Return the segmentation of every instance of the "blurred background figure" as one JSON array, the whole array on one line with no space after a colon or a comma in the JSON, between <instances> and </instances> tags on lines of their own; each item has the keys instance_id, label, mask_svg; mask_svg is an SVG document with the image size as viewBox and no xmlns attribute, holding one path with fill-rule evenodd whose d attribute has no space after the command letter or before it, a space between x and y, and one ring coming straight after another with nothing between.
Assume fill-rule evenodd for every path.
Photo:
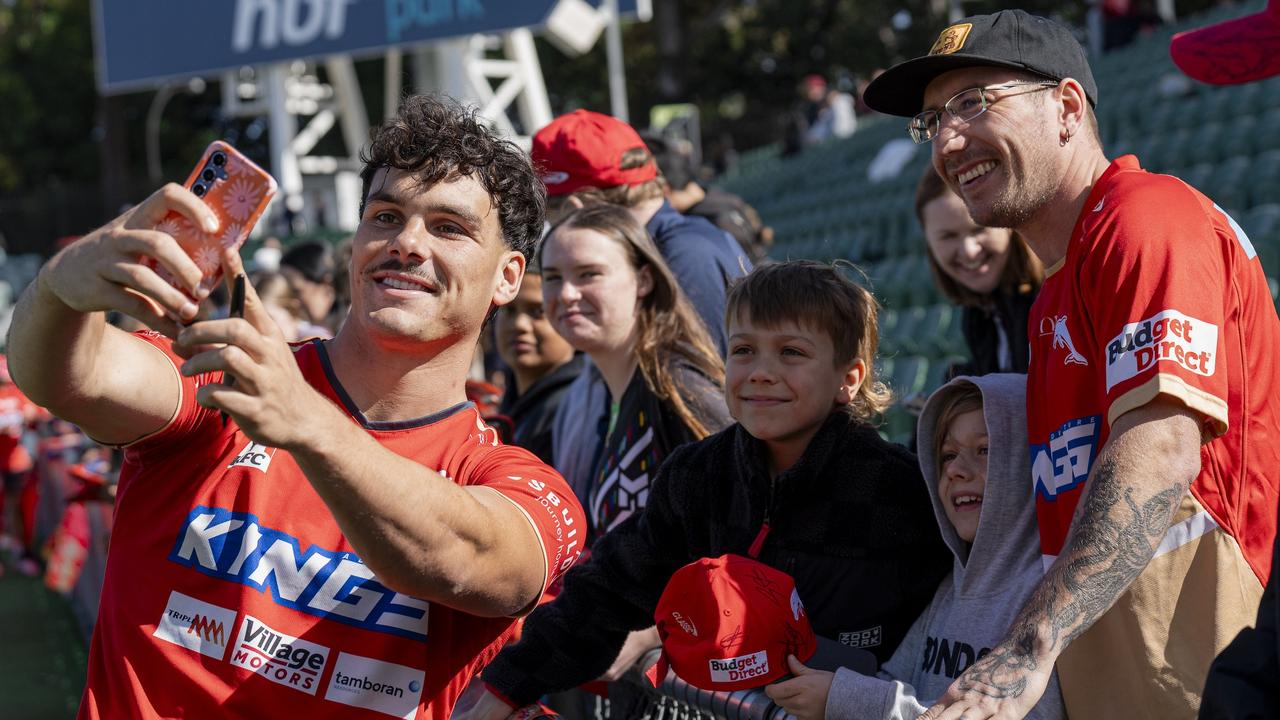
<instances>
[{"instance_id":1,"label":"blurred background figure","mask_svg":"<svg viewBox=\"0 0 1280 720\"><path fill-rule=\"evenodd\" d=\"M692 150L688 141L667 138L650 132L641 136L658 163L659 170L666 184L666 199L676 211L687 216L703 217L732 236L754 264L765 260L773 241L773 229L765 225L754 208L739 196L716 186L705 186L692 157Z\"/></svg>"},{"instance_id":2,"label":"blurred background figure","mask_svg":"<svg viewBox=\"0 0 1280 720\"><path fill-rule=\"evenodd\" d=\"M315 328L310 325L301 301L293 286L282 272L261 271L253 274L250 280L265 308L279 327L287 341L294 342L316 336L304 334L303 327Z\"/></svg>"},{"instance_id":3,"label":"blurred background figure","mask_svg":"<svg viewBox=\"0 0 1280 720\"><path fill-rule=\"evenodd\" d=\"M546 463L552 464L552 429L554 417L567 389L583 368L583 359L555 329L544 311L542 277L538 265L532 264L526 271L519 291L514 301L498 309L494 319L495 344L500 357L510 370L499 413L511 422L509 441L531 451Z\"/></svg>"},{"instance_id":4,"label":"blurred background figure","mask_svg":"<svg viewBox=\"0 0 1280 720\"><path fill-rule=\"evenodd\" d=\"M853 97L847 92L838 88L830 88L823 75L811 74L803 79L800 86L800 98L790 116L784 138L784 154L794 154L804 147L817 144L834 138L844 138L853 134L857 126L856 104Z\"/></svg>"},{"instance_id":5,"label":"blurred background figure","mask_svg":"<svg viewBox=\"0 0 1280 720\"><path fill-rule=\"evenodd\" d=\"M305 337L329 338L333 336L333 320L331 313L335 306L336 295L335 284L335 263L331 246L321 241L307 241L292 246L283 255L280 261L280 271L289 282L301 304L304 320L299 331Z\"/></svg>"},{"instance_id":6,"label":"blurred background figure","mask_svg":"<svg viewBox=\"0 0 1280 720\"><path fill-rule=\"evenodd\" d=\"M995 372L1026 372L1029 361L1027 326L1029 312L1043 281L1044 272L1040 262L1021 238L1011 230L978 226L972 219L963 201L951 191L931 166L927 166L917 188L915 209L927 243L929 265L936 285L947 299L963 308L962 329L970 356L968 361L952 367L947 375L982 375Z\"/></svg>"}]
</instances>

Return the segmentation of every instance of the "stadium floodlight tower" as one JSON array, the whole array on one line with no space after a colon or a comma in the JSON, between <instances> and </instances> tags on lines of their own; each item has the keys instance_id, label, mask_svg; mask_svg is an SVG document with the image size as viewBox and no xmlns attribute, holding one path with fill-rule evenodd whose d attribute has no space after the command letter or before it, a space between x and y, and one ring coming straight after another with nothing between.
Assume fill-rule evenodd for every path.
<instances>
[{"instance_id":1,"label":"stadium floodlight tower","mask_svg":"<svg viewBox=\"0 0 1280 720\"><path fill-rule=\"evenodd\" d=\"M530 27L545 28L547 38L567 53L585 53L609 24L611 93L625 118L620 45L616 28L623 12L650 18L649 0L528 0L236 0L226 3L174 3L161 0L94 0L99 87L103 93L166 87L193 77L221 77L222 109L227 117L267 117L270 146L270 168L280 186L279 200L291 211L345 230L355 229L359 196L359 152L369 136L369 116L355 71L355 58L384 56L385 93L380 111L383 118L394 114L406 89L443 93L474 106L493 128L527 146L529 134L551 121L551 111ZM321 142L337 126L342 139L342 154L318 154ZM406 85L406 56L411 57L412 85Z\"/></svg>"}]
</instances>

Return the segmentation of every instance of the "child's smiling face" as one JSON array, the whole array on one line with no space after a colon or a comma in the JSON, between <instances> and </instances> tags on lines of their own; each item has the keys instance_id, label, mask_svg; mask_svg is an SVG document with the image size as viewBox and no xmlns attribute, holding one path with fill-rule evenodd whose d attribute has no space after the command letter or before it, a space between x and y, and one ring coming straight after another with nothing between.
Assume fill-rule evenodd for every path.
<instances>
[{"instance_id":1,"label":"child's smiling face","mask_svg":"<svg viewBox=\"0 0 1280 720\"><path fill-rule=\"evenodd\" d=\"M983 410L977 409L957 415L952 421L938 450L939 470L938 493L947 516L961 540L972 544L977 532L987 477L988 437Z\"/></svg>"},{"instance_id":2,"label":"child's smiling face","mask_svg":"<svg viewBox=\"0 0 1280 720\"><path fill-rule=\"evenodd\" d=\"M775 471L785 470L802 454L809 441L836 405L850 403L865 375L865 366L859 359L839 366L836 361L833 341L827 333L786 321L772 327L756 325L744 313L729 324L729 346L726 364L726 401L731 415L754 437L766 442Z\"/></svg>"}]
</instances>

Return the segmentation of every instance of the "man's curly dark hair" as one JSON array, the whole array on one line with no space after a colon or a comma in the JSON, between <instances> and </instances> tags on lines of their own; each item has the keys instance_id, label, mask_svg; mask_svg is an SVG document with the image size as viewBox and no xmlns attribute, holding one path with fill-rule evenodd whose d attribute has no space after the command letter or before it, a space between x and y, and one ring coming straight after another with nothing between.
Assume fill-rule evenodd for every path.
<instances>
[{"instance_id":1,"label":"man's curly dark hair","mask_svg":"<svg viewBox=\"0 0 1280 720\"><path fill-rule=\"evenodd\" d=\"M545 187L535 172L526 153L513 143L500 138L477 120L475 110L465 108L456 102L427 95L414 95L404 101L398 114L371 132L371 146L360 154L365 165L361 172L362 188L360 211L362 216L373 178L380 168L398 169L413 173L427 188L455 174L472 176L485 188L498 212L502 235L509 246L530 258L542 234L546 202Z\"/></svg>"}]
</instances>

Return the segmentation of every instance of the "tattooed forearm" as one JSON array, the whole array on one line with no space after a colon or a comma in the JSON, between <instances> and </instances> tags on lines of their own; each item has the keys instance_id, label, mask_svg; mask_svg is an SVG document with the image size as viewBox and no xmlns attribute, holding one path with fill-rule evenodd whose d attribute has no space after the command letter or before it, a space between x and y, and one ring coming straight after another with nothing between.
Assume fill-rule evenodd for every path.
<instances>
[{"instance_id":1,"label":"tattooed forearm","mask_svg":"<svg viewBox=\"0 0 1280 720\"><path fill-rule=\"evenodd\" d=\"M1188 482L1180 482L1147 496L1123 481L1117 460L1105 455L1095 468L1074 519L1072 530L1059 562L1052 567L1015 620L1008 639L971 668L960 681L962 689L996 698L1019 697L1025 689L1027 672L1036 670L1045 652L1055 656L1107 611L1148 564L1187 488Z\"/></svg>"}]
</instances>

